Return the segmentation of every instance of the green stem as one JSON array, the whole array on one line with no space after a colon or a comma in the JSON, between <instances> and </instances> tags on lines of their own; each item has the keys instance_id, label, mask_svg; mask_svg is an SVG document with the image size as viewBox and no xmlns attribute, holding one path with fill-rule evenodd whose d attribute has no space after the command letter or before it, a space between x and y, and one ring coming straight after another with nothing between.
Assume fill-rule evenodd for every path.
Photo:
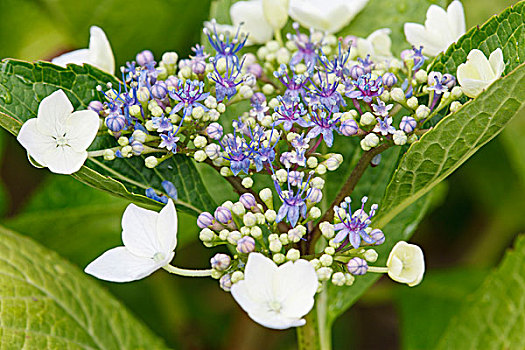
<instances>
[{"instance_id":1,"label":"green stem","mask_svg":"<svg viewBox=\"0 0 525 350\"><path fill-rule=\"evenodd\" d=\"M327 304L327 292L325 287L322 292L317 296L315 305L309 314L305 316L306 323L303 327L297 327L298 350L331 350L331 329L326 320Z\"/></svg>"},{"instance_id":2,"label":"green stem","mask_svg":"<svg viewBox=\"0 0 525 350\"><path fill-rule=\"evenodd\" d=\"M194 270L179 268L168 264L168 265L163 266L163 270L164 269L170 273L188 277L207 277L211 276L212 270L213 269L201 270Z\"/></svg>"}]
</instances>

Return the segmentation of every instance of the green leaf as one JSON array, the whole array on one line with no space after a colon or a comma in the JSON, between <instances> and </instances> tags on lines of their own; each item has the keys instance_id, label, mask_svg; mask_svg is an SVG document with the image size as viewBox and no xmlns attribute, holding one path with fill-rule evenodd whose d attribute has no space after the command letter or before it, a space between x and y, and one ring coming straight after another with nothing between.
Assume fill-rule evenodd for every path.
<instances>
[{"instance_id":1,"label":"green leaf","mask_svg":"<svg viewBox=\"0 0 525 350\"><path fill-rule=\"evenodd\" d=\"M85 109L90 101L100 98L95 86L109 82L117 86L119 82L114 77L88 65L81 66L73 65L63 68L44 62L31 63L13 60L4 60L0 65L0 125L16 136L22 123L36 116L39 103L42 99L58 89L64 90L76 109ZM136 202L158 207L160 204L144 196L145 189L151 187L160 192L164 192L160 182L168 179L177 187L179 199L177 203L182 210L197 216L200 212L213 209L213 201L206 189L192 161L187 156L176 155L153 169L147 169L144 164L144 156L127 159L115 159L114 161L88 160L80 171L72 175L77 179L89 185ZM99 135L89 149L102 149L116 145L114 139L108 135Z\"/></svg>"},{"instance_id":2,"label":"green leaf","mask_svg":"<svg viewBox=\"0 0 525 350\"><path fill-rule=\"evenodd\" d=\"M396 308L399 312L401 329L401 348L405 350L432 349L439 340L451 318L464 303L466 297L480 286L487 274L486 270L475 268L456 268L444 270L429 271L425 275L423 282L416 288L398 285L394 292L394 300Z\"/></svg>"},{"instance_id":3,"label":"green leaf","mask_svg":"<svg viewBox=\"0 0 525 350\"><path fill-rule=\"evenodd\" d=\"M513 70L525 61L525 46L522 44L525 39L525 2L521 1L513 6L508 8L498 15L493 17L480 27L475 27L470 30L455 43L450 46L446 51L438 56L430 66L429 71L436 71L456 75L457 68L460 64L465 62L468 54L473 49L479 49L488 57L490 53L498 48L502 49L503 55L506 65L505 73L507 73Z\"/></svg>"},{"instance_id":4,"label":"green leaf","mask_svg":"<svg viewBox=\"0 0 525 350\"><path fill-rule=\"evenodd\" d=\"M500 266L486 278L482 285L476 292L469 296L461 309L451 321L438 344L437 349L523 349L525 345L523 334L525 327L525 315L523 311L525 303L525 236L520 236L515 243L515 248L507 253Z\"/></svg>"},{"instance_id":5,"label":"green leaf","mask_svg":"<svg viewBox=\"0 0 525 350\"><path fill-rule=\"evenodd\" d=\"M442 119L434 128L423 135L419 141L414 143L403 157L387 188L380 210L377 226L382 227L453 172L481 147L499 134L505 126L525 104L525 65L521 65L515 70L497 81L475 99L467 103L456 112Z\"/></svg>"},{"instance_id":6,"label":"green leaf","mask_svg":"<svg viewBox=\"0 0 525 350\"><path fill-rule=\"evenodd\" d=\"M383 28L390 28L392 31L391 37L392 41L392 48L395 53L399 53L403 48L408 47L405 39L403 25L407 22L424 23L426 11L432 3L441 6L446 6L447 1L443 0L399 0L395 1L387 0L370 0L364 8L352 21L349 26L343 29L340 35L353 35L361 37L366 37L375 30Z\"/></svg>"},{"instance_id":7,"label":"green leaf","mask_svg":"<svg viewBox=\"0 0 525 350\"><path fill-rule=\"evenodd\" d=\"M2 315L0 323L0 343L14 349L28 348L33 349L55 348L66 349L158 349L164 348L163 342L157 338L142 324L138 321L117 301L102 288L76 268L56 254L26 238L0 227L0 298L2 302Z\"/></svg>"}]
</instances>

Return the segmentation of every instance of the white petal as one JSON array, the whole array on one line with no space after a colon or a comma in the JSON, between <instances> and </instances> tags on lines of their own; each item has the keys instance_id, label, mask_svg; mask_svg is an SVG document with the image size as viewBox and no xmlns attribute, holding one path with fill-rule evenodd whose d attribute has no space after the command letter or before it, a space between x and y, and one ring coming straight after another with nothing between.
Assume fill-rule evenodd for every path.
<instances>
[{"instance_id":1,"label":"white petal","mask_svg":"<svg viewBox=\"0 0 525 350\"><path fill-rule=\"evenodd\" d=\"M502 51L501 48L498 48L490 54L489 58L489 62L494 74L495 79L500 78L505 68L505 64Z\"/></svg>"},{"instance_id":2,"label":"white petal","mask_svg":"<svg viewBox=\"0 0 525 350\"><path fill-rule=\"evenodd\" d=\"M84 110L82 111L77 111L71 114L66 121L66 135L69 145L75 150L79 152L84 151L89 147L95 138L100 124L98 116L96 112L89 110Z\"/></svg>"},{"instance_id":3,"label":"white petal","mask_svg":"<svg viewBox=\"0 0 525 350\"><path fill-rule=\"evenodd\" d=\"M263 6L261 1L239 1L232 5L230 9L230 15L235 28L243 22L242 30L249 33L249 40L253 43L265 43L273 38L273 28L266 20L263 13Z\"/></svg>"},{"instance_id":4,"label":"white petal","mask_svg":"<svg viewBox=\"0 0 525 350\"><path fill-rule=\"evenodd\" d=\"M43 135L37 128L37 118L33 118L26 121L22 126L17 137L18 142L24 147L32 158L42 166L46 166L44 159L44 155L56 147L56 142L51 136Z\"/></svg>"},{"instance_id":5,"label":"white petal","mask_svg":"<svg viewBox=\"0 0 525 350\"><path fill-rule=\"evenodd\" d=\"M467 65L472 65L478 71L479 75L479 79L489 82L493 80L495 77L494 73L490 64L483 52L477 49L472 49L469 53L467 57Z\"/></svg>"},{"instance_id":6,"label":"white petal","mask_svg":"<svg viewBox=\"0 0 525 350\"><path fill-rule=\"evenodd\" d=\"M473 79L462 78L460 84L462 90L465 95L469 97L474 98L478 96L487 86L487 82L481 80ZM460 81L459 77L460 75L458 74L458 82ZM458 73L460 72L459 67L458 69Z\"/></svg>"},{"instance_id":7,"label":"white petal","mask_svg":"<svg viewBox=\"0 0 525 350\"><path fill-rule=\"evenodd\" d=\"M275 29L280 30L286 23L288 19L289 0L262 0L263 13L266 21L268 23Z\"/></svg>"},{"instance_id":8,"label":"white petal","mask_svg":"<svg viewBox=\"0 0 525 350\"><path fill-rule=\"evenodd\" d=\"M281 330L286 329L293 327L297 327L305 325L306 321L303 319L291 318L285 317L276 313L269 312L263 313L248 313L249 316L256 322L260 324L265 327L273 329Z\"/></svg>"},{"instance_id":9,"label":"white petal","mask_svg":"<svg viewBox=\"0 0 525 350\"><path fill-rule=\"evenodd\" d=\"M163 253L168 253L172 252L175 248L177 244L177 215L175 207L173 202L170 198L167 204L163 208L158 215L157 220L157 227L156 225L157 235Z\"/></svg>"},{"instance_id":10,"label":"white petal","mask_svg":"<svg viewBox=\"0 0 525 350\"><path fill-rule=\"evenodd\" d=\"M431 56L435 56L443 50L443 46L441 43L441 39L439 36L435 36L431 35L423 25L414 23L404 23L404 31L406 38L409 43L417 48L423 46L424 53Z\"/></svg>"},{"instance_id":11,"label":"white petal","mask_svg":"<svg viewBox=\"0 0 525 350\"><path fill-rule=\"evenodd\" d=\"M251 253L248 257L248 259L244 275L244 281L246 282L252 298L261 302L267 301L273 299L273 277L277 270L277 265L270 259L259 253Z\"/></svg>"},{"instance_id":12,"label":"white petal","mask_svg":"<svg viewBox=\"0 0 525 350\"><path fill-rule=\"evenodd\" d=\"M441 29L442 33L450 30L447 26L448 22L447 12L439 6L435 5L431 5L428 9L426 14L425 27L431 30Z\"/></svg>"},{"instance_id":13,"label":"white petal","mask_svg":"<svg viewBox=\"0 0 525 350\"><path fill-rule=\"evenodd\" d=\"M288 262L280 266L277 273L274 278L274 288L276 296L282 301L282 314L292 318L299 318L307 314L312 308L314 304L314 297L318 287L318 280L316 272L312 264L305 260L300 259L295 262Z\"/></svg>"},{"instance_id":14,"label":"white petal","mask_svg":"<svg viewBox=\"0 0 525 350\"><path fill-rule=\"evenodd\" d=\"M134 204L129 204L122 217L122 240L126 248L135 255L147 258L152 258L156 253L163 252L162 248L158 239L156 230L157 226L158 213L154 211L149 210L139 207Z\"/></svg>"},{"instance_id":15,"label":"white petal","mask_svg":"<svg viewBox=\"0 0 525 350\"><path fill-rule=\"evenodd\" d=\"M387 28L383 28L375 31L370 34L367 39L372 45L374 49L374 55L380 57L385 57L392 56L391 49L391 41L390 37L391 29Z\"/></svg>"},{"instance_id":16,"label":"white petal","mask_svg":"<svg viewBox=\"0 0 525 350\"><path fill-rule=\"evenodd\" d=\"M136 256L130 252L126 248L121 246L108 250L87 266L84 271L89 274L100 279L115 282L128 282L141 279L149 275L161 267L161 266L152 259L145 258Z\"/></svg>"},{"instance_id":17,"label":"white petal","mask_svg":"<svg viewBox=\"0 0 525 350\"><path fill-rule=\"evenodd\" d=\"M77 172L82 166L87 158L87 151L79 152L75 151L72 147L65 145L67 146L57 146L53 148L48 151L43 155L44 163L48 167L50 171L60 174L71 174Z\"/></svg>"},{"instance_id":18,"label":"white petal","mask_svg":"<svg viewBox=\"0 0 525 350\"><path fill-rule=\"evenodd\" d=\"M39 131L45 135L54 136L63 136L65 132L65 123L66 119L73 111L73 107L66 95L62 90L57 90L50 95L44 98L39 104L37 118L37 124Z\"/></svg>"},{"instance_id":19,"label":"white petal","mask_svg":"<svg viewBox=\"0 0 525 350\"><path fill-rule=\"evenodd\" d=\"M461 37L466 32L466 28L464 10L462 5L460 1L455 0L447 7L447 14L450 31L452 35L452 39L455 41Z\"/></svg>"},{"instance_id":20,"label":"white petal","mask_svg":"<svg viewBox=\"0 0 525 350\"><path fill-rule=\"evenodd\" d=\"M115 61L111 46L103 30L96 26L92 26L90 29L89 56L89 63L102 70L111 74L115 74Z\"/></svg>"},{"instance_id":21,"label":"white petal","mask_svg":"<svg viewBox=\"0 0 525 350\"><path fill-rule=\"evenodd\" d=\"M60 56L56 57L51 60L52 63L63 67L66 67L67 64L71 63L79 65L83 65L85 63L90 63L90 53L88 49L81 49L65 53Z\"/></svg>"},{"instance_id":22,"label":"white petal","mask_svg":"<svg viewBox=\"0 0 525 350\"><path fill-rule=\"evenodd\" d=\"M342 29L357 13L350 10L348 5L342 0L327 1L305 0L290 0L290 6L289 13L292 18L306 28L312 28L332 33Z\"/></svg>"}]
</instances>

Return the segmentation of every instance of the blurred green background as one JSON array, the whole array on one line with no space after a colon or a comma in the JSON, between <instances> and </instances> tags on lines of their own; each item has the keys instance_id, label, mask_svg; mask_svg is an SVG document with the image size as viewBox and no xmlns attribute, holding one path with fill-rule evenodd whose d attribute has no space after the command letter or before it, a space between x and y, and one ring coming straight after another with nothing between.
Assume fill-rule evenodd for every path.
<instances>
[{"instance_id":1,"label":"blurred green background","mask_svg":"<svg viewBox=\"0 0 525 350\"><path fill-rule=\"evenodd\" d=\"M420 226L412 240L425 249L428 271L423 284L413 289L383 279L367 292L358 303L336 322L334 333L334 349L424 349L435 343L451 317L469 294L477 288L490 269L497 264L518 233L525 232L525 119L523 113L500 136L483 148L441 186L442 199ZM76 0L0 0L0 56L28 60L49 59L63 52L87 46L90 25L98 25L105 30L113 48L118 65L122 65L142 49L151 49L158 58L164 51L176 50L182 58L190 53L190 47L200 39L202 23L207 18L210 1L158 0ZM56 175L31 167L23 150L12 137L2 130L0 134L1 148L1 168L0 205L1 223L33 238L82 267L103 251L120 243L120 217L127 203L81 184L69 177ZM160 272L143 281L127 284L102 283L172 347L179 349L293 349L295 331L270 331L250 321L228 295L220 290L215 281L178 278ZM178 266L205 267L215 251L204 249L197 240L195 218L182 215L179 225L180 243L175 261ZM480 24L514 2L505 0L464 0L468 28Z\"/></svg>"}]
</instances>

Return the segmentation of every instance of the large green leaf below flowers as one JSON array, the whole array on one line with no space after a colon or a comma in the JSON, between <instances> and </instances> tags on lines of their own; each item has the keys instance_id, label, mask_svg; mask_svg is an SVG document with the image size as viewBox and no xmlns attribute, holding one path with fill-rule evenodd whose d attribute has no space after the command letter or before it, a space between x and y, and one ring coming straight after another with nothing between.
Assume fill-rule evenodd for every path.
<instances>
[{"instance_id":1,"label":"large green leaf below flowers","mask_svg":"<svg viewBox=\"0 0 525 350\"><path fill-rule=\"evenodd\" d=\"M21 126L26 120L36 117L38 106L41 100L60 88L67 94L75 109L85 109L90 101L101 98L95 86L111 82L115 87L120 83L114 77L88 65L81 66L73 65L63 68L44 62L31 63L22 61L6 59L0 63L0 125L16 136ZM160 192L164 191L161 185L161 181L168 180L175 184L178 191L178 208L195 215L203 211L213 209L213 200L208 193L191 159L181 155L176 155L153 169L146 168L144 164L144 156L106 161L99 158L87 162L73 177L89 185L136 202L159 207L159 202L152 201L144 195L146 189L151 187ZM101 132L89 149L92 150L117 146L113 138Z\"/></svg>"},{"instance_id":2,"label":"large green leaf below flowers","mask_svg":"<svg viewBox=\"0 0 525 350\"><path fill-rule=\"evenodd\" d=\"M165 349L164 343L134 317L106 291L85 276L75 267L57 255L27 238L0 227L0 296L1 306L0 329L0 342L4 349Z\"/></svg>"}]
</instances>

